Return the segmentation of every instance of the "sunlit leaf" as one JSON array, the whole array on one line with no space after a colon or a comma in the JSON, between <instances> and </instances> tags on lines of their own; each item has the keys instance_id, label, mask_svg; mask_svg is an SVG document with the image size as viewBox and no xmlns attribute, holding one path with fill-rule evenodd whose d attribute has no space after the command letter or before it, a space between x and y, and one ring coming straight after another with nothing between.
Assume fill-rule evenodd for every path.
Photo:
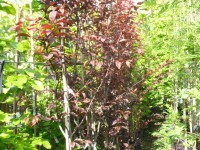
<instances>
[{"instance_id":1,"label":"sunlit leaf","mask_svg":"<svg viewBox=\"0 0 200 150\"><path fill-rule=\"evenodd\" d=\"M10 14L15 15L16 13L16 11L14 7L12 7L14 6L10 4L5 1L2 1L0 4L0 10L6 12L8 14Z\"/></svg>"},{"instance_id":2,"label":"sunlit leaf","mask_svg":"<svg viewBox=\"0 0 200 150\"><path fill-rule=\"evenodd\" d=\"M0 110L0 122L9 122L10 120L10 116L6 113L4 113L4 112Z\"/></svg>"},{"instance_id":3,"label":"sunlit leaf","mask_svg":"<svg viewBox=\"0 0 200 150\"><path fill-rule=\"evenodd\" d=\"M27 51L30 50L30 45L28 40L21 40L17 45L16 49L21 52Z\"/></svg>"},{"instance_id":4,"label":"sunlit leaf","mask_svg":"<svg viewBox=\"0 0 200 150\"><path fill-rule=\"evenodd\" d=\"M55 18L56 20L57 11L51 11L49 14L49 18L51 22L54 22Z\"/></svg>"},{"instance_id":5,"label":"sunlit leaf","mask_svg":"<svg viewBox=\"0 0 200 150\"><path fill-rule=\"evenodd\" d=\"M35 116L34 116L30 124L32 126L36 125L39 121L39 119L40 119L38 115L37 115Z\"/></svg>"},{"instance_id":6,"label":"sunlit leaf","mask_svg":"<svg viewBox=\"0 0 200 150\"><path fill-rule=\"evenodd\" d=\"M34 82L32 84L33 88L39 91L43 90L44 88L43 82L42 82L38 80L34 80Z\"/></svg>"},{"instance_id":7,"label":"sunlit leaf","mask_svg":"<svg viewBox=\"0 0 200 150\"><path fill-rule=\"evenodd\" d=\"M52 25L50 24L42 24L41 27L45 29L52 29Z\"/></svg>"},{"instance_id":8,"label":"sunlit leaf","mask_svg":"<svg viewBox=\"0 0 200 150\"><path fill-rule=\"evenodd\" d=\"M51 149L51 145L48 140L42 140L42 145L47 149Z\"/></svg>"},{"instance_id":9,"label":"sunlit leaf","mask_svg":"<svg viewBox=\"0 0 200 150\"><path fill-rule=\"evenodd\" d=\"M4 133L0 133L0 138L9 138L10 136L10 134Z\"/></svg>"}]
</instances>

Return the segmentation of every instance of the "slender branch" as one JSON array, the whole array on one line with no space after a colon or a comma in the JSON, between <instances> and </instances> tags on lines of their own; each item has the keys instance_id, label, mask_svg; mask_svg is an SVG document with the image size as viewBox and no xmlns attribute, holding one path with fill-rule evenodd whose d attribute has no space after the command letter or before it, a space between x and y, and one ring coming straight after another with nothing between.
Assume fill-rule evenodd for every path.
<instances>
[{"instance_id":1,"label":"slender branch","mask_svg":"<svg viewBox=\"0 0 200 150\"><path fill-rule=\"evenodd\" d=\"M17 95L15 91L14 95L13 108L13 112L14 116L13 116L15 119L16 115L16 106L17 108L16 104L17 100L16 101L17 97L16 99ZM18 13L20 13L18 1L17 0L16 11L16 23L18 23L20 19L20 14ZM16 50L15 59L16 64L15 65L16 71L18 69L19 61L19 54L18 50ZM20 37L16 36L15 41L16 42L18 43L19 42L19 38ZM14 131L15 135L17 132L17 126L15 126ZM17 75L17 71L15 74Z\"/></svg>"},{"instance_id":2,"label":"slender branch","mask_svg":"<svg viewBox=\"0 0 200 150\"><path fill-rule=\"evenodd\" d=\"M86 119L87 113L88 113L90 109L94 99L96 98L96 94L100 89L101 85L102 87L103 82L102 80L98 88L97 89L97 90L94 95L91 101L90 102L90 103L86 111L86 113L77 127L76 126L72 134L71 133L71 137L74 135L77 130L82 124L85 119Z\"/></svg>"}]
</instances>

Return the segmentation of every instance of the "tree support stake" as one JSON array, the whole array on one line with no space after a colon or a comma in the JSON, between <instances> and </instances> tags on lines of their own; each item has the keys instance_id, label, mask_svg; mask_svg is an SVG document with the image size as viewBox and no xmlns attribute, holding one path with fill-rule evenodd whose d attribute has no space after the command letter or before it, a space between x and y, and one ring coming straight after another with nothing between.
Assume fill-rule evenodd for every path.
<instances>
[{"instance_id":1,"label":"tree support stake","mask_svg":"<svg viewBox=\"0 0 200 150\"><path fill-rule=\"evenodd\" d=\"M3 81L3 72L5 61L1 60L0 61L0 95L3 91L3 87L2 85Z\"/></svg>"}]
</instances>

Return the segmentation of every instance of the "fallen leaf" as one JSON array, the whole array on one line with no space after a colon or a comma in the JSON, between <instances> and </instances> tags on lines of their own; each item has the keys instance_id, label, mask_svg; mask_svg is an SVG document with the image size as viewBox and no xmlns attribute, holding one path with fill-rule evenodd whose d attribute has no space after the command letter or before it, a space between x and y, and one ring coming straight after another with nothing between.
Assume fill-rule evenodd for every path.
<instances>
[{"instance_id":1,"label":"fallen leaf","mask_svg":"<svg viewBox=\"0 0 200 150\"><path fill-rule=\"evenodd\" d=\"M140 49L137 50L138 54L143 55L144 55L144 50Z\"/></svg>"},{"instance_id":2,"label":"fallen leaf","mask_svg":"<svg viewBox=\"0 0 200 150\"><path fill-rule=\"evenodd\" d=\"M121 69L122 63L123 62L121 62L117 60L116 59L115 64L118 69Z\"/></svg>"},{"instance_id":3,"label":"fallen leaf","mask_svg":"<svg viewBox=\"0 0 200 150\"><path fill-rule=\"evenodd\" d=\"M132 61L128 60L126 62L127 67L131 68L129 67L131 67L131 62Z\"/></svg>"}]
</instances>

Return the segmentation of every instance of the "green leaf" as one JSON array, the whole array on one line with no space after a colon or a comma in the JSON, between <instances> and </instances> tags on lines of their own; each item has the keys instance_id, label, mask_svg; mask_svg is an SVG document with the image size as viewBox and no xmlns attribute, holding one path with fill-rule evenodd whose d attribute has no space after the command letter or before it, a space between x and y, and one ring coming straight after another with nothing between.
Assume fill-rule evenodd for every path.
<instances>
[{"instance_id":1,"label":"green leaf","mask_svg":"<svg viewBox=\"0 0 200 150\"><path fill-rule=\"evenodd\" d=\"M2 103L7 103L12 104L14 100L14 98L13 97L9 97Z\"/></svg>"},{"instance_id":2,"label":"green leaf","mask_svg":"<svg viewBox=\"0 0 200 150\"><path fill-rule=\"evenodd\" d=\"M7 81L10 81L5 84L8 88L9 87L16 86L17 87L21 89L22 89L24 84L27 82L27 78L26 75L17 75L19 76L13 75L14 76L9 76L7 79Z\"/></svg>"},{"instance_id":3,"label":"green leaf","mask_svg":"<svg viewBox=\"0 0 200 150\"><path fill-rule=\"evenodd\" d=\"M0 136L0 138L4 138L5 139L10 137L10 134L5 133L1 133Z\"/></svg>"},{"instance_id":4,"label":"green leaf","mask_svg":"<svg viewBox=\"0 0 200 150\"><path fill-rule=\"evenodd\" d=\"M14 6L10 4L5 1L0 1L0 10L6 12L8 14L10 14L15 15L16 13L16 11L14 7L12 7Z\"/></svg>"},{"instance_id":5,"label":"green leaf","mask_svg":"<svg viewBox=\"0 0 200 150\"><path fill-rule=\"evenodd\" d=\"M20 124L20 120L16 119L12 122L14 124L12 125L16 125Z\"/></svg>"},{"instance_id":6,"label":"green leaf","mask_svg":"<svg viewBox=\"0 0 200 150\"><path fill-rule=\"evenodd\" d=\"M30 45L28 40L22 40L22 42L21 40L19 44L18 42L16 49L20 52L22 52L30 50Z\"/></svg>"},{"instance_id":7,"label":"green leaf","mask_svg":"<svg viewBox=\"0 0 200 150\"><path fill-rule=\"evenodd\" d=\"M6 123L10 121L10 118L8 114L3 112L3 111L0 110L0 122L6 122Z\"/></svg>"},{"instance_id":8,"label":"green leaf","mask_svg":"<svg viewBox=\"0 0 200 150\"><path fill-rule=\"evenodd\" d=\"M34 70L30 68L26 69L25 71L30 77L34 77Z\"/></svg>"},{"instance_id":9,"label":"green leaf","mask_svg":"<svg viewBox=\"0 0 200 150\"><path fill-rule=\"evenodd\" d=\"M42 142L40 138L39 139L35 138L31 144L31 145L36 146L37 145L41 146L42 144Z\"/></svg>"},{"instance_id":10,"label":"green leaf","mask_svg":"<svg viewBox=\"0 0 200 150\"><path fill-rule=\"evenodd\" d=\"M76 26L72 26L71 29L72 32L76 32L77 31L77 27Z\"/></svg>"},{"instance_id":11,"label":"green leaf","mask_svg":"<svg viewBox=\"0 0 200 150\"><path fill-rule=\"evenodd\" d=\"M33 85L32 83L33 88L39 91L43 90L44 88L44 86L42 82L38 80L34 80Z\"/></svg>"},{"instance_id":12,"label":"green leaf","mask_svg":"<svg viewBox=\"0 0 200 150\"><path fill-rule=\"evenodd\" d=\"M50 141L44 140L43 139L42 144L46 149L51 149L51 146L49 142Z\"/></svg>"},{"instance_id":13,"label":"green leaf","mask_svg":"<svg viewBox=\"0 0 200 150\"><path fill-rule=\"evenodd\" d=\"M21 144L16 144L15 147L17 150L24 150L24 145L20 143Z\"/></svg>"}]
</instances>

